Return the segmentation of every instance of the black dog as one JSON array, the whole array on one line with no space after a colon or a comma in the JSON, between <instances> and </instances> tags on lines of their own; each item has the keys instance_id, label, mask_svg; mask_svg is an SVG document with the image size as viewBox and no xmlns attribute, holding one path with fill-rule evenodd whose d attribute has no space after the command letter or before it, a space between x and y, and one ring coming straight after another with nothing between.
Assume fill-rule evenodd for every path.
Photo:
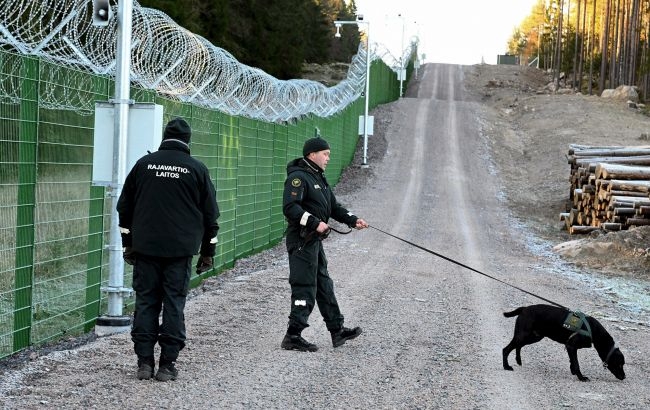
<instances>
[{"instance_id":1,"label":"black dog","mask_svg":"<svg viewBox=\"0 0 650 410\"><path fill-rule=\"evenodd\" d=\"M624 356L616 346L614 340L602 325L594 318L584 315L573 316L572 312L564 308L549 305L539 304L524 307L520 307L511 312L505 312L503 316L508 317L518 316L516 320L513 339L503 350L503 366L505 370L514 370L508 363L508 356L512 350L516 350L516 363L521 366L520 350L524 346L538 342L545 337L565 345L569 357L571 373L575 375L582 381L590 380L581 374L576 351L581 348L591 347L592 343L603 362L603 366L609 369L614 376L622 381L625 377L624 366L625 361ZM569 322L569 318L573 319L573 324L577 323L578 329L572 329Z\"/></svg>"}]
</instances>

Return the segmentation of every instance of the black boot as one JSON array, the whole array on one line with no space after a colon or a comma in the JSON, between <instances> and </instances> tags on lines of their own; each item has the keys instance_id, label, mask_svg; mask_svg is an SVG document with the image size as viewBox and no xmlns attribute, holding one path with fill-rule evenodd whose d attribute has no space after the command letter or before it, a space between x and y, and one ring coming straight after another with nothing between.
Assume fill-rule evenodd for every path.
<instances>
[{"instance_id":1,"label":"black boot","mask_svg":"<svg viewBox=\"0 0 650 410\"><path fill-rule=\"evenodd\" d=\"M142 380L147 380L152 379L155 365L155 361L153 356L149 357L145 357L139 356L138 361L137 379Z\"/></svg>"},{"instance_id":2,"label":"black boot","mask_svg":"<svg viewBox=\"0 0 650 410\"><path fill-rule=\"evenodd\" d=\"M357 337L362 333L362 329L360 327L356 327L352 329L344 327L340 329L331 331L332 343L334 347L338 347L343 345L347 340L353 339Z\"/></svg>"},{"instance_id":3,"label":"black boot","mask_svg":"<svg viewBox=\"0 0 650 410\"><path fill-rule=\"evenodd\" d=\"M178 371L175 367L175 362L167 359L161 356L159 363L159 367L158 371L155 376L156 380L165 382L172 380L176 380L178 376Z\"/></svg>"},{"instance_id":4,"label":"black boot","mask_svg":"<svg viewBox=\"0 0 650 410\"><path fill-rule=\"evenodd\" d=\"M299 335L293 335L286 333L281 343L281 347L286 350L290 350L305 351L314 352L318 350L318 347L314 344L310 343L303 338Z\"/></svg>"}]
</instances>

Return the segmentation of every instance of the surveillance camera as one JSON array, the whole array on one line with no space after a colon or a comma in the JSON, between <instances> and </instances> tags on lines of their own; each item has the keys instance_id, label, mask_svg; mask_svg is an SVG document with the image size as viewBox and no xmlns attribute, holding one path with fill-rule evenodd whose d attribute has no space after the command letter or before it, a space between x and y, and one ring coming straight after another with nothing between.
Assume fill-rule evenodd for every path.
<instances>
[{"instance_id":1,"label":"surveillance camera","mask_svg":"<svg viewBox=\"0 0 650 410\"><path fill-rule=\"evenodd\" d=\"M357 15L357 21L363 21L363 17L364 18L362 14L358 14L360 15Z\"/></svg>"}]
</instances>

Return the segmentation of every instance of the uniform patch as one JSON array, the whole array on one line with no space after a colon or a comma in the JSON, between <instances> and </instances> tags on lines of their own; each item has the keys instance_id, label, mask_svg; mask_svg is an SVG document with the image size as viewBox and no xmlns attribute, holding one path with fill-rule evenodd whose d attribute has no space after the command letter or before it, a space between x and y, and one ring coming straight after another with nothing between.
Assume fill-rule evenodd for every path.
<instances>
[{"instance_id":1,"label":"uniform patch","mask_svg":"<svg viewBox=\"0 0 650 410\"><path fill-rule=\"evenodd\" d=\"M297 187L301 186L302 181L298 178L294 178L291 183L293 187Z\"/></svg>"}]
</instances>

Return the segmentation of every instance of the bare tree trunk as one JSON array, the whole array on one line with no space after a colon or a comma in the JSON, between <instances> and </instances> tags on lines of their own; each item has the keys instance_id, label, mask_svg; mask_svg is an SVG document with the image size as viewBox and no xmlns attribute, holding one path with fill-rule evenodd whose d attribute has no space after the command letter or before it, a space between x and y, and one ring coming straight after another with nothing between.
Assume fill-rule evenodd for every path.
<instances>
[{"instance_id":1,"label":"bare tree trunk","mask_svg":"<svg viewBox=\"0 0 650 410\"><path fill-rule=\"evenodd\" d=\"M609 62L610 66L609 75L609 84L608 88L616 88L617 84L618 61L619 55L618 51L620 46L618 44L619 40L619 32L620 4L620 0L616 0L616 7L615 11L613 32L614 36L612 43L612 48L610 54L610 58Z\"/></svg>"},{"instance_id":2,"label":"bare tree trunk","mask_svg":"<svg viewBox=\"0 0 650 410\"><path fill-rule=\"evenodd\" d=\"M643 48L641 58L642 65L643 63L644 65L649 55L649 49L648 40L650 37L650 18L643 19L643 15L647 13L641 13L642 25L645 24L644 30L645 32L645 40L643 44ZM650 73L644 71L642 79L642 91L644 100L648 99L647 98L650 85Z\"/></svg>"},{"instance_id":3,"label":"bare tree trunk","mask_svg":"<svg viewBox=\"0 0 650 410\"><path fill-rule=\"evenodd\" d=\"M602 42L601 53L601 63L599 83L599 96L605 88L605 81L606 79L607 67L608 47L610 19L611 5L612 0L606 0L606 9L605 18L603 24Z\"/></svg>"},{"instance_id":4,"label":"bare tree trunk","mask_svg":"<svg viewBox=\"0 0 650 410\"><path fill-rule=\"evenodd\" d=\"M595 30L596 10L597 2L598 1L594 0L593 4L591 25L589 37L589 50L588 48L590 60L589 75L588 94L591 95L593 94L593 75L595 48L594 40L595 36Z\"/></svg>"},{"instance_id":5,"label":"bare tree trunk","mask_svg":"<svg viewBox=\"0 0 650 410\"><path fill-rule=\"evenodd\" d=\"M585 58L585 45L588 35L586 32L587 4L587 0L585 2L583 9L582 23L581 34L580 33L581 38L580 45L579 60L578 89L582 92L583 73Z\"/></svg>"},{"instance_id":6,"label":"bare tree trunk","mask_svg":"<svg viewBox=\"0 0 650 410\"><path fill-rule=\"evenodd\" d=\"M581 14L580 16L582 0L578 0L578 7L576 20L575 35L574 55L573 62L573 79L572 88L579 87L578 76L578 67L580 64L578 58L580 23Z\"/></svg>"},{"instance_id":7,"label":"bare tree trunk","mask_svg":"<svg viewBox=\"0 0 650 410\"><path fill-rule=\"evenodd\" d=\"M640 41L640 28L641 24L640 13L640 0L634 0L632 7L631 27L630 56L628 80L628 84L633 85L636 83L637 64L637 59Z\"/></svg>"},{"instance_id":8,"label":"bare tree trunk","mask_svg":"<svg viewBox=\"0 0 650 410\"><path fill-rule=\"evenodd\" d=\"M616 86L623 84L627 76L627 70L628 68L626 64L628 55L629 39L629 0L618 0L622 1L620 13L619 46L619 53L617 74L616 81Z\"/></svg>"},{"instance_id":9,"label":"bare tree trunk","mask_svg":"<svg viewBox=\"0 0 650 410\"><path fill-rule=\"evenodd\" d=\"M559 85L561 66L562 43L563 19L563 14L564 0L560 0L559 17L558 21L558 25L555 54L556 68L554 78L555 89L559 89Z\"/></svg>"}]
</instances>

